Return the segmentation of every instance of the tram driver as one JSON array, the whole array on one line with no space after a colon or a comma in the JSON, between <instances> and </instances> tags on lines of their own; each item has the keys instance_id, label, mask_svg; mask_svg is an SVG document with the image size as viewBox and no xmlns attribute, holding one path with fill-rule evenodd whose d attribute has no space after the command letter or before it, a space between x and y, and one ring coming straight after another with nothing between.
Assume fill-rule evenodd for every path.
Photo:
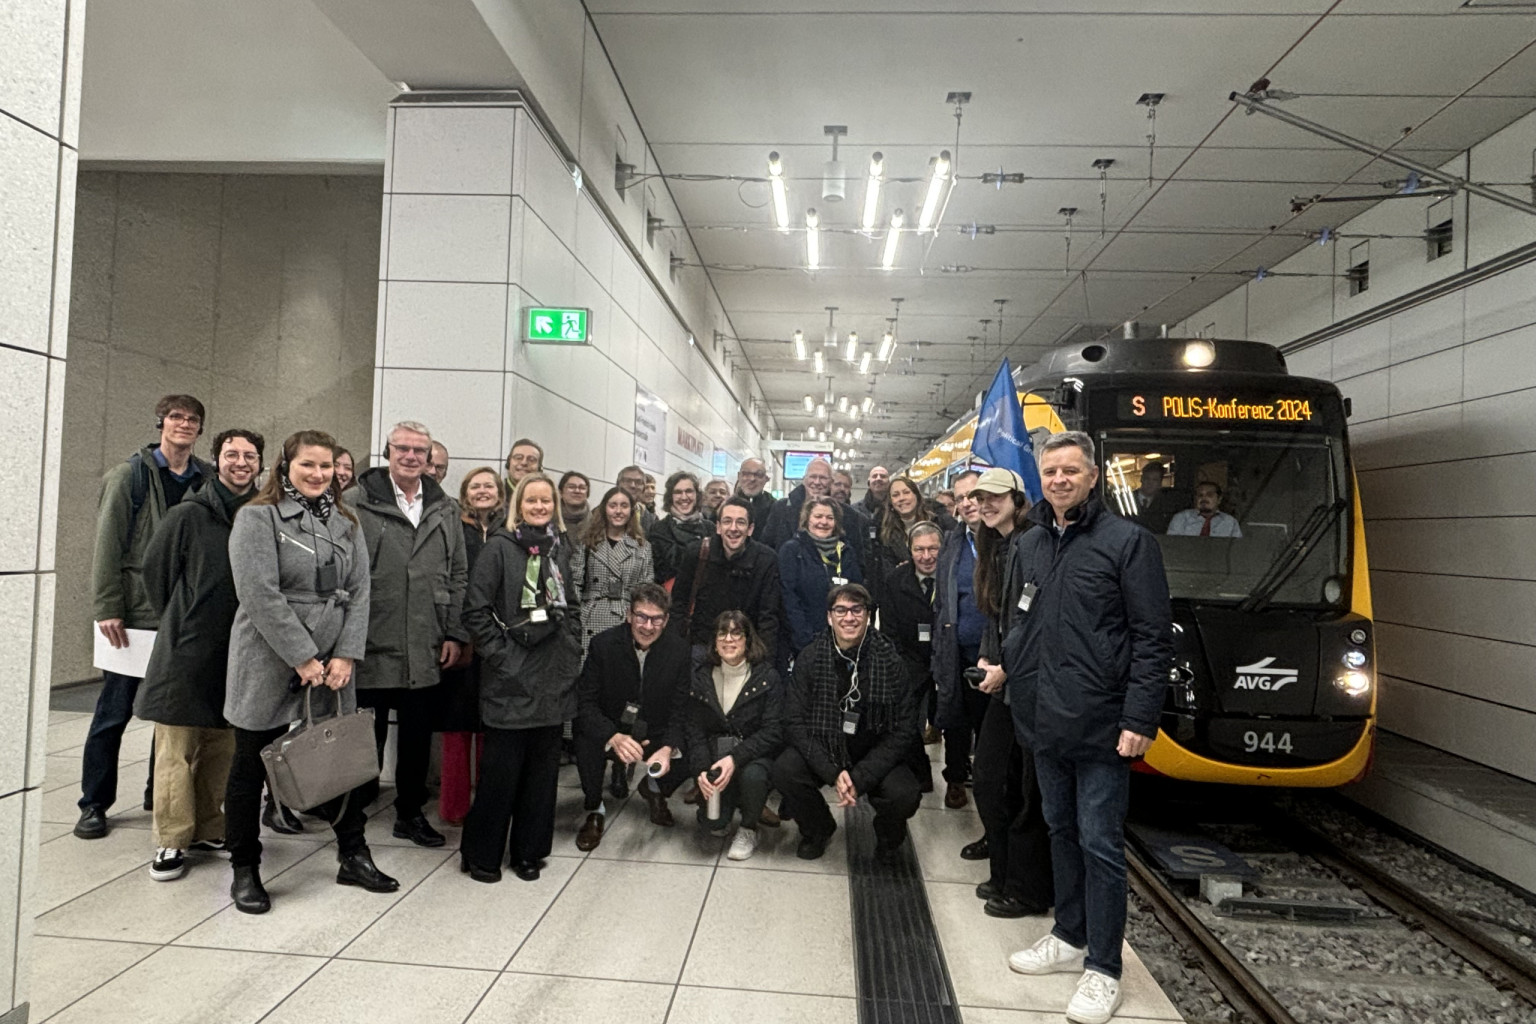
<instances>
[{"instance_id":1,"label":"tram driver","mask_svg":"<svg viewBox=\"0 0 1536 1024\"><path fill-rule=\"evenodd\" d=\"M1167 530L1167 535L1231 538L1242 538L1242 532L1237 519L1233 516L1219 510L1223 490L1216 483L1202 480L1194 489L1194 507L1180 511L1172 517Z\"/></svg>"}]
</instances>

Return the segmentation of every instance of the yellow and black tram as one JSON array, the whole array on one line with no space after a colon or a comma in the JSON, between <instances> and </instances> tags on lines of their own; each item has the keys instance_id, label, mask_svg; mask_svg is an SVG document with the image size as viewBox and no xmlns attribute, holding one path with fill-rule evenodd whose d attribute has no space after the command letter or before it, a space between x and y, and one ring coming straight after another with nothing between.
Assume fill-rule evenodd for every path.
<instances>
[{"instance_id":1,"label":"yellow and black tram","mask_svg":"<svg viewBox=\"0 0 1536 1024\"><path fill-rule=\"evenodd\" d=\"M1290 375L1277 348L1229 339L1106 340L1063 347L1015 375L1027 425L1037 442L1054 429L1080 429L1095 439L1102 501L1110 511L1138 520L1159 538L1174 607L1175 657L1159 734L1142 769L1185 780L1246 785L1332 787L1358 779L1369 766L1374 735L1376 676L1365 539L1347 437L1347 404L1333 383ZM975 424L964 424L925 458L922 475L942 474L968 455L963 433Z\"/></svg>"}]
</instances>

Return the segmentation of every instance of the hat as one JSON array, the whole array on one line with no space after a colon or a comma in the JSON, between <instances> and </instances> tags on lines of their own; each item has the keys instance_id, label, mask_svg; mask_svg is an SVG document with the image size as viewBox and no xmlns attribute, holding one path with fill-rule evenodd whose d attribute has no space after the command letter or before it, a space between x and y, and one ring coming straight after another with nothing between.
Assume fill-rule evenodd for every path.
<instances>
[{"instance_id":1,"label":"hat","mask_svg":"<svg viewBox=\"0 0 1536 1024\"><path fill-rule=\"evenodd\" d=\"M1025 486L1021 477L1014 471L999 467L985 469L972 489L972 493L1004 494L1012 491L1025 492Z\"/></svg>"}]
</instances>

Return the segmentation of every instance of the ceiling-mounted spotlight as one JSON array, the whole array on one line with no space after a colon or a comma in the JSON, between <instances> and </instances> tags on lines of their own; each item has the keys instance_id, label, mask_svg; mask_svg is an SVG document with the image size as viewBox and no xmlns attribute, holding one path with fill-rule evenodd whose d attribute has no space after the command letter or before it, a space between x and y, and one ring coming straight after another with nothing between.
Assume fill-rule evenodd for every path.
<instances>
[{"instance_id":1,"label":"ceiling-mounted spotlight","mask_svg":"<svg viewBox=\"0 0 1536 1024\"><path fill-rule=\"evenodd\" d=\"M798 329L793 332L793 347L796 361L804 361L807 357L807 352L804 339L804 332Z\"/></svg>"},{"instance_id":2,"label":"ceiling-mounted spotlight","mask_svg":"<svg viewBox=\"0 0 1536 1024\"><path fill-rule=\"evenodd\" d=\"M861 427L856 427L853 432L853 436L855 440L862 440L863 435Z\"/></svg>"},{"instance_id":3,"label":"ceiling-mounted spotlight","mask_svg":"<svg viewBox=\"0 0 1536 1024\"><path fill-rule=\"evenodd\" d=\"M865 396L861 403L862 411L866 414L871 412L873 405L873 398L870 396Z\"/></svg>"},{"instance_id":4,"label":"ceiling-mounted spotlight","mask_svg":"<svg viewBox=\"0 0 1536 1024\"><path fill-rule=\"evenodd\" d=\"M898 208L892 215L881 258L881 267L886 270L891 270L894 266L902 228L904 223L904 212Z\"/></svg>"},{"instance_id":5,"label":"ceiling-mounted spotlight","mask_svg":"<svg viewBox=\"0 0 1536 1024\"><path fill-rule=\"evenodd\" d=\"M930 176L927 190L918 221L918 232L929 231L933 226L935 217L946 183L949 179L951 167L951 153L946 149L930 162Z\"/></svg>"},{"instance_id":6,"label":"ceiling-mounted spotlight","mask_svg":"<svg viewBox=\"0 0 1536 1024\"><path fill-rule=\"evenodd\" d=\"M825 372L825 367L823 354L821 350L817 350L812 353L813 357L813 371L815 375L820 376Z\"/></svg>"},{"instance_id":7,"label":"ceiling-mounted spotlight","mask_svg":"<svg viewBox=\"0 0 1536 1024\"><path fill-rule=\"evenodd\" d=\"M864 231L872 231L876 223L880 189L883 177L883 154L877 151L873 155L870 162L861 223Z\"/></svg>"},{"instance_id":8,"label":"ceiling-mounted spotlight","mask_svg":"<svg viewBox=\"0 0 1536 1024\"><path fill-rule=\"evenodd\" d=\"M787 231L789 227L789 214L787 200L787 190L779 152L770 152L768 159L768 168L775 221L779 230Z\"/></svg>"},{"instance_id":9,"label":"ceiling-mounted spotlight","mask_svg":"<svg viewBox=\"0 0 1536 1024\"><path fill-rule=\"evenodd\" d=\"M827 417L827 411L825 405L818 403L815 410L815 415L817 419L825 420Z\"/></svg>"},{"instance_id":10,"label":"ceiling-mounted spotlight","mask_svg":"<svg viewBox=\"0 0 1536 1024\"><path fill-rule=\"evenodd\" d=\"M807 238L807 265L810 270L818 269L820 260L819 243L819 216L816 210L813 208L808 210L806 216Z\"/></svg>"},{"instance_id":11,"label":"ceiling-mounted spotlight","mask_svg":"<svg viewBox=\"0 0 1536 1024\"><path fill-rule=\"evenodd\" d=\"M850 421L857 421L860 414L859 407L855 404L849 407L847 414Z\"/></svg>"},{"instance_id":12,"label":"ceiling-mounted spotlight","mask_svg":"<svg viewBox=\"0 0 1536 1024\"><path fill-rule=\"evenodd\" d=\"M824 133L832 138L832 159L824 163L824 172L822 198L827 202L840 202L846 197L847 177L846 167L838 158L838 146L840 138L847 134L848 128L844 125L825 125Z\"/></svg>"},{"instance_id":13,"label":"ceiling-mounted spotlight","mask_svg":"<svg viewBox=\"0 0 1536 1024\"><path fill-rule=\"evenodd\" d=\"M843 395L838 397L837 406L839 412L846 412L848 408L848 399L846 395Z\"/></svg>"},{"instance_id":14,"label":"ceiling-mounted spotlight","mask_svg":"<svg viewBox=\"0 0 1536 1024\"><path fill-rule=\"evenodd\" d=\"M811 395L807 394L803 398L803 405L806 412L809 413L814 412L815 403Z\"/></svg>"},{"instance_id":15,"label":"ceiling-mounted spotlight","mask_svg":"<svg viewBox=\"0 0 1536 1024\"><path fill-rule=\"evenodd\" d=\"M856 361L858 353L858 333L855 331L851 331L848 336L845 352L845 361L851 364Z\"/></svg>"},{"instance_id":16,"label":"ceiling-mounted spotlight","mask_svg":"<svg viewBox=\"0 0 1536 1024\"><path fill-rule=\"evenodd\" d=\"M877 357L880 362L889 363L893 355L895 344L895 339L893 330L888 329L882 338Z\"/></svg>"},{"instance_id":17,"label":"ceiling-mounted spotlight","mask_svg":"<svg viewBox=\"0 0 1536 1024\"><path fill-rule=\"evenodd\" d=\"M871 350L865 349L861 357L859 364L858 371L860 375L866 375L869 373L872 355Z\"/></svg>"},{"instance_id":18,"label":"ceiling-mounted spotlight","mask_svg":"<svg viewBox=\"0 0 1536 1024\"><path fill-rule=\"evenodd\" d=\"M837 427L834 432L834 438L838 441L842 441L844 438L844 429L841 427Z\"/></svg>"}]
</instances>

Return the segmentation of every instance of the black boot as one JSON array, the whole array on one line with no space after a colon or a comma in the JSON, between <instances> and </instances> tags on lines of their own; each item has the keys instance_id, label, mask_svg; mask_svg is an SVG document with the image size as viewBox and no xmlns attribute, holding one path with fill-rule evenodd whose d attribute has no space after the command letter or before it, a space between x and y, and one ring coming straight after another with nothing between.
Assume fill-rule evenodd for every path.
<instances>
[{"instance_id":1,"label":"black boot","mask_svg":"<svg viewBox=\"0 0 1536 1024\"><path fill-rule=\"evenodd\" d=\"M269 794L262 817L262 823L276 833L287 835L301 834L305 831L302 823L292 811L273 800Z\"/></svg>"},{"instance_id":2,"label":"black boot","mask_svg":"<svg viewBox=\"0 0 1536 1024\"><path fill-rule=\"evenodd\" d=\"M382 872L374 863L367 846L352 854L338 857L340 866L337 877L337 884L358 886L372 892L389 893L397 891L399 887L398 881Z\"/></svg>"},{"instance_id":3,"label":"black boot","mask_svg":"<svg viewBox=\"0 0 1536 1024\"><path fill-rule=\"evenodd\" d=\"M233 870L233 879L230 890L230 894L238 911L249 914L264 914L271 909L270 899L260 879L257 866L235 866Z\"/></svg>"}]
</instances>

